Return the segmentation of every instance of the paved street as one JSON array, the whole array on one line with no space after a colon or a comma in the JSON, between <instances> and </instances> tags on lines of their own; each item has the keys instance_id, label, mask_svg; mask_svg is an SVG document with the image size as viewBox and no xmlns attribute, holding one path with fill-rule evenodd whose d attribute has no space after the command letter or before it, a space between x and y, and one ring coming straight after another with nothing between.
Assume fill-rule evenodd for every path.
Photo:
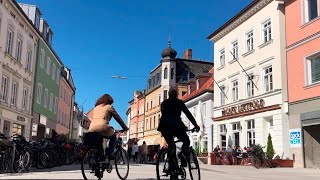
<instances>
[{"instance_id":1,"label":"paved street","mask_svg":"<svg viewBox=\"0 0 320 180\"><path fill-rule=\"evenodd\" d=\"M302 180L300 179L315 180L320 179L320 170L312 169L285 169L281 168L273 169L262 169L258 170L251 167L219 166L212 166L202 165L201 168L202 172L201 173L203 180L226 179L239 180L255 180L259 179L278 180ZM82 177L80 169L80 165L73 165L71 166L67 166L54 168L49 170L36 170L36 172L32 172L24 174L13 175L1 174L0 179L82 179ZM129 175L128 180L155 180L156 178L154 165L141 165L135 164L130 166L130 171ZM117 176L115 171L114 171L103 179L119 179Z\"/></svg>"}]
</instances>

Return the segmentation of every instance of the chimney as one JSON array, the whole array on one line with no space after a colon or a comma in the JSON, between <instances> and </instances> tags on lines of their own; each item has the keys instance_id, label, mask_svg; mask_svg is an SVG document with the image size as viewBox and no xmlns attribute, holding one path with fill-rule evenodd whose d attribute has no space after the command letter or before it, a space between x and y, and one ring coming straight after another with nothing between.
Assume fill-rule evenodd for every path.
<instances>
[{"instance_id":1,"label":"chimney","mask_svg":"<svg viewBox=\"0 0 320 180\"><path fill-rule=\"evenodd\" d=\"M184 52L184 59L192 59L192 49L186 49Z\"/></svg>"}]
</instances>

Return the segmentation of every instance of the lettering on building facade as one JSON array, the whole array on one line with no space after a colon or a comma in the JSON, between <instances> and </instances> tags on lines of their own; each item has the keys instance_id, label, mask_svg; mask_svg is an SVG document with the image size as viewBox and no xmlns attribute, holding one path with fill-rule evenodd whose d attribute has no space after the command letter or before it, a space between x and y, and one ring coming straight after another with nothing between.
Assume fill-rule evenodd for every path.
<instances>
[{"instance_id":1,"label":"lettering on building facade","mask_svg":"<svg viewBox=\"0 0 320 180\"><path fill-rule=\"evenodd\" d=\"M233 115L245 112L247 112L259 109L264 108L265 104L264 100L262 99L258 100L256 100L243 104L236 106L224 108L222 112L222 116L226 116Z\"/></svg>"}]
</instances>

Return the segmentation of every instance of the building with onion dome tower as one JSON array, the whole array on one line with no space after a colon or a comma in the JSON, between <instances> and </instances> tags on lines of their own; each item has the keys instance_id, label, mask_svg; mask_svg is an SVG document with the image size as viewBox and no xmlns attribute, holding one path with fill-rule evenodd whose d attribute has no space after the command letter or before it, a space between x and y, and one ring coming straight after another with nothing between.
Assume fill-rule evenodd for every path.
<instances>
[{"instance_id":1,"label":"building with onion dome tower","mask_svg":"<svg viewBox=\"0 0 320 180\"><path fill-rule=\"evenodd\" d=\"M144 114L145 118L143 123L138 124L138 129L143 129L143 138L140 138L138 144L142 144L145 140L148 146L154 146L157 148L164 145L164 140L161 136L157 129L159 123L160 115L160 105L162 101L168 98L168 92L171 87L176 87L179 93L178 98L180 98L184 95L191 91L187 83L201 73L207 73L213 66L212 62L197 60L192 60L192 49L187 49L184 53L183 58L177 58L178 53L171 47L171 43L169 39L168 43L168 47L162 51L161 55L162 59L160 61L159 65L152 69L149 75L145 92L145 97ZM131 113L135 114L139 114L139 112L132 112L131 108Z\"/></svg>"}]
</instances>

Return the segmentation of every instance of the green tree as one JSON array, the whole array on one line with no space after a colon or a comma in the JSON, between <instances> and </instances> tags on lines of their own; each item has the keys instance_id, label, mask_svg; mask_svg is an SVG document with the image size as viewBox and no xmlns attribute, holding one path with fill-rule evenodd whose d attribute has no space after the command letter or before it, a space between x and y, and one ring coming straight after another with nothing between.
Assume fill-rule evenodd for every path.
<instances>
[{"instance_id":1,"label":"green tree","mask_svg":"<svg viewBox=\"0 0 320 180\"><path fill-rule=\"evenodd\" d=\"M272 142L272 138L270 134L270 132L268 136L267 149L267 157L268 159L272 159L274 155L274 150Z\"/></svg>"}]
</instances>

